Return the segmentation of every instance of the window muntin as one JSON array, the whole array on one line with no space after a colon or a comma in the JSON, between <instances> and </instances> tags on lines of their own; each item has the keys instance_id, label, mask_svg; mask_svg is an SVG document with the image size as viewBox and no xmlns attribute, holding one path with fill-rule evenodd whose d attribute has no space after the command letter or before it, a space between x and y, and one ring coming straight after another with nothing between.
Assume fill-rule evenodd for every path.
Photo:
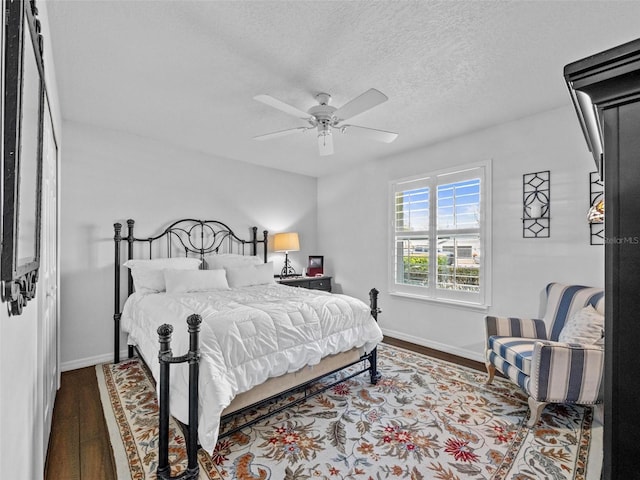
<instances>
[{"instance_id":1,"label":"window muntin","mask_svg":"<svg viewBox=\"0 0 640 480\"><path fill-rule=\"evenodd\" d=\"M428 230L429 222L429 188L417 188L400 192L396 192L395 198L396 214L395 218L397 231L403 231L407 232L412 231Z\"/></svg>"},{"instance_id":2,"label":"window muntin","mask_svg":"<svg viewBox=\"0 0 640 480\"><path fill-rule=\"evenodd\" d=\"M396 242L396 259L400 263L396 265L396 282L402 284L421 286L426 286L429 284L428 265L428 238L424 237L397 237Z\"/></svg>"},{"instance_id":3,"label":"window muntin","mask_svg":"<svg viewBox=\"0 0 640 480\"><path fill-rule=\"evenodd\" d=\"M480 275L481 271L480 262L480 254L481 248L479 235L475 234L468 235L451 235L438 237L438 243L447 255L446 262L441 262L440 257L438 261L437 288L440 289L479 293L480 289Z\"/></svg>"},{"instance_id":4,"label":"window muntin","mask_svg":"<svg viewBox=\"0 0 640 480\"><path fill-rule=\"evenodd\" d=\"M438 185L437 189L438 211L437 225L438 229L442 229L479 228L480 190L480 179L475 179Z\"/></svg>"}]
</instances>

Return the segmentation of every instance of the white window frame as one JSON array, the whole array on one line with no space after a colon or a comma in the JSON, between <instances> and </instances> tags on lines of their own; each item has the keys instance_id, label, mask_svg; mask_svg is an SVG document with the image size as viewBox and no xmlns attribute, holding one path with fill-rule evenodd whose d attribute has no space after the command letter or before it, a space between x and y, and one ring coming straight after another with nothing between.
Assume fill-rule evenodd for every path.
<instances>
[{"instance_id":1,"label":"white window frame","mask_svg":"<svg viewBox=\"0 0 640 480\"><path fill-rule=\"evenodd\" d=\"M491 160L477 163L460 165L454 167L391 181L389 187L389 216L390 220L388 249L389 255L388 271L389 291L391 295L406 297L473 308L484 309L489 308L491 296L491 199ZM430 265L437 264L437 236L444 234L463 235L470 232L463 229L451 230L437 229L437 185L453 183L473 178L480 178L480 225L479 234L481 249L480 261L479 292L467 292L437 288L437 268L429 270L429 281L427 286L405 284L396 282L396 238L405 236L396 232L396 222L395 199L396 193L416 188L429 187L429 228L425 231L412 231L406 236L429 236Z\"/></svg>"}]
</instances>

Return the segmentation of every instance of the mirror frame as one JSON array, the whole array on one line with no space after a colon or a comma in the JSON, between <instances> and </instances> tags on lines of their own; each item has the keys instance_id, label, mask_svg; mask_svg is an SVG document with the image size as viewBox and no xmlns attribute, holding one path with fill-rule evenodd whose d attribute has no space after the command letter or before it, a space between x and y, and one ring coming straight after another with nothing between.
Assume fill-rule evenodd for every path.
<instances>
[{"instance_id":1,"label":"mirror frame","mask_svg":"<svg viewBox=\"0 0 640 480\"><path fill-rule=\"evenodd\" d=\"M4 5L5 12L3 65L4 69L2 184L2 246L0 258L1 299L7 303L9 315L20 315L27 302L35 297L40 257L41 204L43 117L45 84L44 80L43 45L35 0L5 0ZM21 181L25 179L35 180L35 185L22 185L23 191L29 194L35 190L36 199L28 199L28 205L34 205L35 211L27 217L36 221L32 232L20 232L20 217L22 212L20 203ZM24 84L37 84L38 99L29 101L38 105L36 126L23 125L23 109L25 98ZM24 68L25 49L33 49L36 65L37 79L25 78L32 70ZM23 141L29 140L21 134L25 126L37 129L36 138L37 144L24 148ZM26 238L29 246L33 245L33 250L24 258L25 252L20 252L20 235ZM23 165L33 165L37 170L35 174L23 175L21 169ZM22 158L23 152L35 152L35 159Z\"/></svg>"}]
</instances>

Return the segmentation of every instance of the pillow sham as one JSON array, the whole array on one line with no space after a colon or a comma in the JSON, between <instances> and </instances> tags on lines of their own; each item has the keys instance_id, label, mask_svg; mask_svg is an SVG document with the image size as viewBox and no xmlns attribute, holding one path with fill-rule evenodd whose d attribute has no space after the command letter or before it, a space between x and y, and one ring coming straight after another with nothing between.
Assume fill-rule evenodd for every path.
<instances>
[{"instance_id":1,"label":"pillow sham","mask_svg":"<svg viewBox=\"0 0 640 480\"><path fill-rule=\"evenodd\" d=\"M585 344L594 344L600 341L604 335L604 316L595 310L592 305L587 306L576 312L567 320L558 337L559 342Z\"/></svg>"},{"instance_id":2,"label":"pillow sham","mask_svg":"<svg viewBox=\"0 0 640 480\"><path fill-rule=\"evenodd\" d=\"M269 262L256 265L248 265L231 267L225 268L227 276L228 285L232 288L264 284L275 283L273 271L273 262Z\"/></svg>"},{"instance_id":3,"label":"pillow sham","mask_svg":"<svg viewBox=\"0 0 640 480\"><path fill-rule=\"evenodd\" d=\"M196 258L178 257L173 258L143 259L128 260L123 266L130 268L136 292L143 293L158 293L166 290L166 287L163 270L169 269L180 270L197 270L202 260Z\"/></svg>"},{"instance_id":4,"label":"pillow sham","mask_svg":"<svg viewBox=\"0 0 640 480\"><path fill-rule=\"evenodd\" d=\"M228 253L226 254L218 254L206 256L205 259L209 269L215 270L230 267L234 267L252 265L258 265L263 264L262 260L257 256Z\"/></svg>"},{"instance_id":5,"label":"pillow sham","mask_svg":"<svg viewBox=\"0 0 640 480\"><path fill-rule=\"evenodd\" d=\"M225 269L218 269L216 270L163 270L167 293L177 293L198 292L218 290L229 290Z\"/></svg>"}]
</instances>

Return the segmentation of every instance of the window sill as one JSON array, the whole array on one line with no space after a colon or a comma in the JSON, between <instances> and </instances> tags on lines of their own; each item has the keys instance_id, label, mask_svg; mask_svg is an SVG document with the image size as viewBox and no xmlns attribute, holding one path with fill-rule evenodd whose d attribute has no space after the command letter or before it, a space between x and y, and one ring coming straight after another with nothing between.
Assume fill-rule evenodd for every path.
<instances>
[{"instance_id":1,"label":"window sill","mask_svg":"<svg viewBox=\"0 0 640 480\"><path fill-rule=\"evenodd\" d=\"M389 292L389 295L402 298L421 301L438 305L478 311L485 312L489 310L490 305L473 303L448 299L439 299L427 297L424 296L401 292Z\"/></svg>"}]
</instances>

